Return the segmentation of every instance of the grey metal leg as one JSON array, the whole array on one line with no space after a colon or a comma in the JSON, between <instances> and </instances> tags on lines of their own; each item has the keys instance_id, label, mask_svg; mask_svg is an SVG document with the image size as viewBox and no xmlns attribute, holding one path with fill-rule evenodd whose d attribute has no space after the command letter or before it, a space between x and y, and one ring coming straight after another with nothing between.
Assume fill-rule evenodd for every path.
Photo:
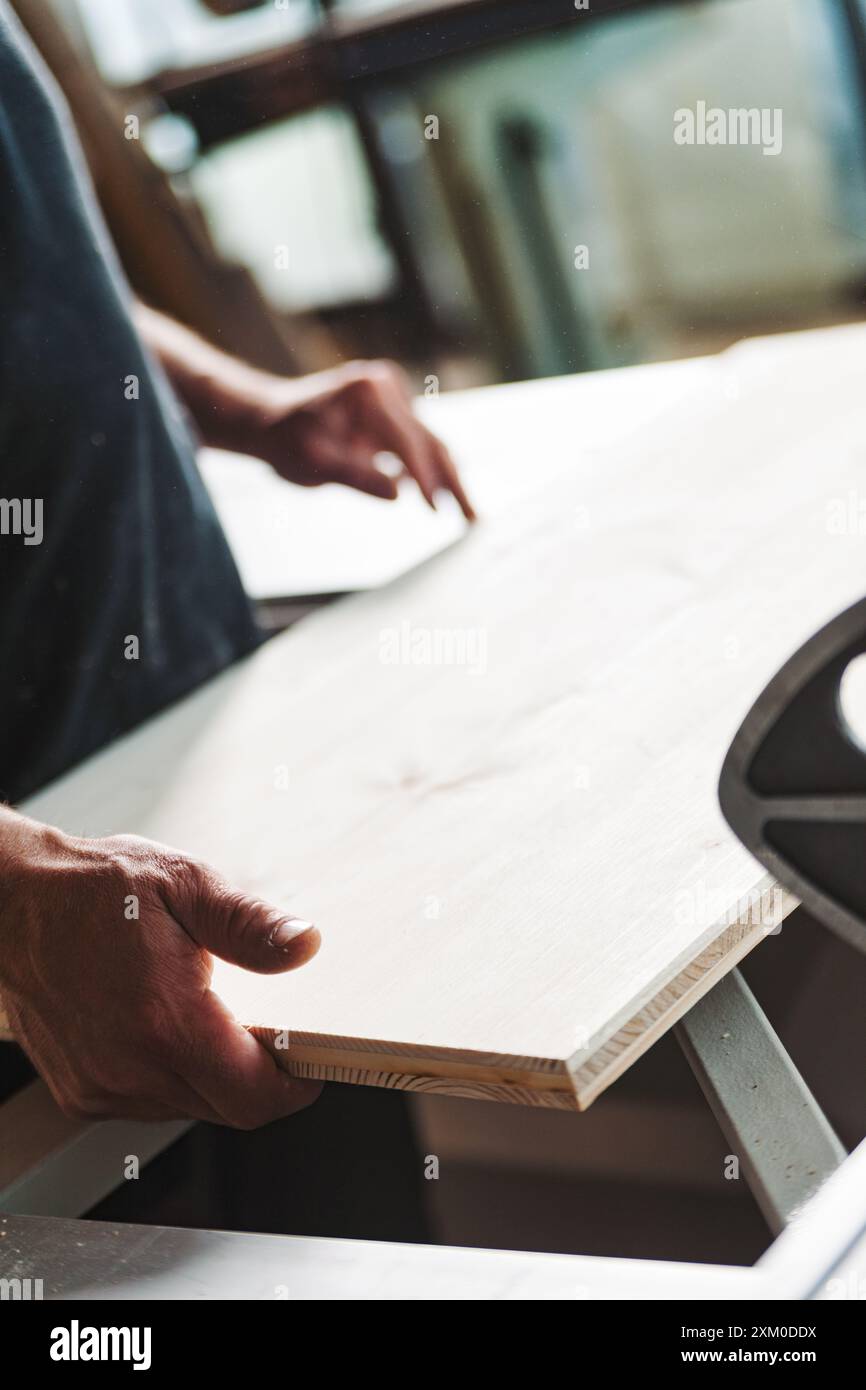
<instances>
[{"instance_id":1,"label":"grey metal leg","mask_svg":"<svg viewBox=\"0 0 866 1390\"><path fill-rule=\"evenodd\" d=\"M846 1157L845 1150L740 973L734 969L675 1027L678 1040L772 1231L777 1235Z\"/></svg>"}]
</instances>

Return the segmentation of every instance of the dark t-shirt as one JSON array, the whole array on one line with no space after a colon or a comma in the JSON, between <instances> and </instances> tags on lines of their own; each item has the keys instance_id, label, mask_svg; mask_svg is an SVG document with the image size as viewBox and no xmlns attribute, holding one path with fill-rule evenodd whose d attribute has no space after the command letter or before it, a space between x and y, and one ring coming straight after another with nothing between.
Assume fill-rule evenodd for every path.
<instances>
[{"instance_id":1,"label":"dark t-shirt","mask_svg":"<svg viewBox=\"0 0 866 1390\"><path fill-rule=\"evenodd\" d=\"M65 105L39 57L4 1L0 0L0 797L18 800L251 649L260 640L251 609L196 466L193 443L164 375L144 349L129 315L130 295L98 212Z\"/></svg>"}]
</instances>

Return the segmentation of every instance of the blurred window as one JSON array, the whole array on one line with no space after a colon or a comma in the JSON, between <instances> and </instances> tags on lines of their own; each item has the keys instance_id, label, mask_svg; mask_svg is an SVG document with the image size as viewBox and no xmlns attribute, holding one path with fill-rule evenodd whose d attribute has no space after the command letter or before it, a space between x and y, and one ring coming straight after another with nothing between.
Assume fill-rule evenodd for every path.
<instances>
[{"instance_id":1,"label":"blurred window","mask_svg":"<svg viewBox=\"0 0 866 1390\"><path fill-rule=\"evenodd\" d=\"M271 125L221 146L201 157L189 174L190 185L208 221L214 241L227 258L240 261L252 271L270 302L279 310L298 310L382 298L394 287L395 264L375 225L375 199L356 129L350 117L341 108L333 107Z\"/></svg>"}]
</instances>

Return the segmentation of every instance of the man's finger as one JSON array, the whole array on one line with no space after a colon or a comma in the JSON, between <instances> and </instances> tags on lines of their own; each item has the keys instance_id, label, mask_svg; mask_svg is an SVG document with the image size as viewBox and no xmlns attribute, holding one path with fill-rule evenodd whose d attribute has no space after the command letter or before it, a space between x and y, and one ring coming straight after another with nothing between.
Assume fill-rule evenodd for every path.
<instances>
[{"instance_id":1,"label":"man's finger","mask_svg":"<svg viewBox=\"0 0 866 1390\"><path fill-rule=\"evenodd\" d=\"M312 1104L321 1092L322 1083L291 1077L281 1070L269 1052L237 1022L214 994L208 990L189 1026L194 1030L189 1051L182 1065L183 1078L205 1103L222 1117L223 1122L237 1128L251 1129L291 1114Z\"/></svg>"},{"instance_id":2,"label":"man's finger","mask_svg":"<svg viewBox=\"0 0 866 1390\"><path fill-rule=\"evenodd\" d=\"M222 959L260 973L276 973L297 968L312 958L320 947L320 935L312 923L296 917L273 905L234 889L205 865L190 864L190 877L178 883L170 896L169 907L177 921L197 944Z\"/></svg>"},{"instance_id":3,"label":"man's finger","mask_svg":"<svg viewBox=\"0 0 866 1390\"><path fill-rule=\"evenodd\" d=\"M194 1119L214 1123L224 1123L223 1118L173 1070L172 1061L174 1055L186 1052L183 1043L177 1041L172 1045L171 1056L161 1047L162 1061L157 1065L148 1065L141 1049L114 1060L114 1072L103 1089L96 1083L86 1087L87 1097L83 1102L78 1099L80 1087L74 1077L51 1087L56 1100L68 1112L77 1112L92 1119L115 1118L158 1122ZM118 1075L118 1062L123 1063Z\"/></svg>"},{"instance_id":4,"label":"man's finger","mask_svg":"<svg viewBox=\"0 0 866 1390\"><path fill-rule=\"evenodd\" d=\"M386 500L395 500L398 493L397 481L377 467L375 461L375 451L370 450L332 448L326 452L320 450L321 467L328 480Z\"/></svg>"},{"instance_id":5,"label":"man's finger","mask_svg":"<svg viewBox=\"0 0 866 1390\"><path fill-rule=\"evenodd\" d=\"M429 505L435 510L435 474L433 463L423 430L408 408L404 407L399 397L380 392L376 396L375 421L379 426L379 431L384 446L395 453L415 480ZM365 429L372 430L373 422L365 421Z\"/></svg>"},{"instance_id":6,"label":"man's finger","mask_svg":"<svg viewBox=\"0 0 866 1390\"><path fill-rule=\"evenodd\" d=\"M458 502L467 520L473 522L478 518L464 490L455 464L445 444L431 431L421 425L427 438L430 449L437 467L440 484L444 489L452 493Z\"/></svg>"},{"instance_id":7,"label":"man's finger","mask_svg":"<svg viewBox=\"0 0 866 1390\"><path fill-rule=\"evenodd\" d=\"M178 1078L173 1086L166 1078L161 1078L154 1086L154 1093L166 1097L162 1100L156 1101L120 1095L111 1099L104 1112L104 1118L135 1120L151 1122L168 1122L182 1120L193 1120L219 1124L225 1124L224 1119L193 1090Z\"/></svg>"}]
</instances>

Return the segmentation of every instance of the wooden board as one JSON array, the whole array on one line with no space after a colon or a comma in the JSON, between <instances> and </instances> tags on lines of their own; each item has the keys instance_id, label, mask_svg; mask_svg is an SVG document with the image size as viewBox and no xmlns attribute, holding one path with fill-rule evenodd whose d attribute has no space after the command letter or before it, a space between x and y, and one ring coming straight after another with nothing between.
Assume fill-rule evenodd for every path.
<instances>
[{"instance_id":1,"label":"wooden board","mask_svg":"<svg viewBox=\"0 0 866 1390\"><path fill-rule=\"evenodd\" d=\"M723 825L714 796L719 765L740 718L776 667L813 629L866 589L865 536L832 524L866 478L866 396L861 387L865 330L854 328L746 344L717 359L475 392L442 400L430 414L469 471L485 520L468 538L391 586L341 603L304 623L36 798L27 810L77 833L138 832L207 858L233 881L317 921L326 943L314 964L291 976L263 978L218 965L215 987L266 1043L288 1028L292 1046L275 1054L297 1074L562 1107L585 1107L792 908Z\"/></svg>"},{"instance_id":2,"label":"wooden board","mask_svg":"<svg viewBox=\"0 0 866 1390\"><path fill-rule=\"evenodd\" d=\"M247 592L254 600L267 601L354 592L382 586L453 544L465 532L466 524L455 500L444 496L436 513L431 510L416 487L404 486L397 503L384 507L380 499L334 484L315 489L289 488L266 463L216 450L203 450L199 462Z\"/></svg>"}]
</instances>

